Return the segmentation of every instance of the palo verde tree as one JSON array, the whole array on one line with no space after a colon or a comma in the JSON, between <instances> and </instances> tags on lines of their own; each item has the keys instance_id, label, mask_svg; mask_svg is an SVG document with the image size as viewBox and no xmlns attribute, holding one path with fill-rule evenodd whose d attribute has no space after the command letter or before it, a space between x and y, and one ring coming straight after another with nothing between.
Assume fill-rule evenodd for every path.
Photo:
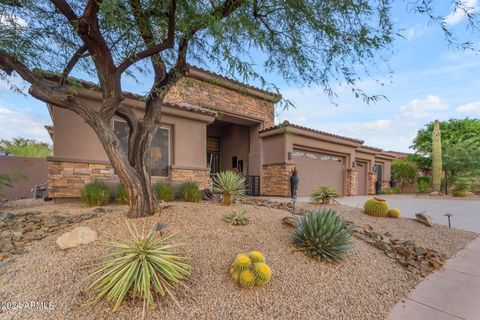
<instances>
[{"instance_id":1,"label":"palo verde tree","mask_svg":"<svg viewBox=\"0 0 480 320\"><path fill-rule=\"evenodd\" d=\"M151 187L150 174L146 164L152 139L161 121L161 109L166 92L185 74L188 62L213 65L227 75L245 80L256 79L267 85L259 73L261 68L268 72L277 72L288 80L307 85L319 84L330 97L334 95L334 85L341 81L351 87L355 95L369 101L379 98L364 93L356 84L359 77L368 76L372 61L378 62L379 54L389 47L396 33L391 17L391 0L328 0L324 1L244 0L74 0L0 0L0 77L5 81L16 75L29 84L29 93L37 99L76 113L95 131L116 173L126 188L129 205L129 217L139 217L155 212L157 204ZM145 111L141 117L123 103L122 80L149 70L153 75L152 87L145 96ZM68 77L73 70L85 73L97 79L102 98L100 111L77 98ZM128 151L123 151L111 125L111 119L116 116L124 119L129 127ZM433 14L430 1L410 0L408 4L417 12L425 13L444 27L444 23ZM454 9L470 13L462 1L451 0ZM59 73L60 79L56 82L38 69ZM473 19L473 14L469 14L469 21ZM446 32L447 38L451 39L451 34Z\"/></svg>"}]
</instances>

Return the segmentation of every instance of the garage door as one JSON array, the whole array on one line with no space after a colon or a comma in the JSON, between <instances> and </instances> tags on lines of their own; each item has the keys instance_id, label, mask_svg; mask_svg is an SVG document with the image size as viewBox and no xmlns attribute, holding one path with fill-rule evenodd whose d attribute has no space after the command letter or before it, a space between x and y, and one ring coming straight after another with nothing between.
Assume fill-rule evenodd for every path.
<instances>
[{"instance_id":1,"label":"garage door","mask_svg":"<svg viewBox=\"0 0 480 320\"><path fill-rule=\"evenodd\" d=\"M367 163L365 162L356 162L356 168L358 172L358 187L357 192L358 190L358 195L367 195Z\"/></svg>"},{"instance_id":2,"label":"garage door","mask_svg":"<svg viewBox=\"0 0 480 320\"><path fill-rule=\"evenodd\" d=\"M344 158L338 156L301 150L294 150L293 155L293 160L296 164L300 181L299 182L298 196L309 196L313 189L323 185L328 185L332 187L341 195L343 195L344 185Z\"/></svg>"}]
</instances>

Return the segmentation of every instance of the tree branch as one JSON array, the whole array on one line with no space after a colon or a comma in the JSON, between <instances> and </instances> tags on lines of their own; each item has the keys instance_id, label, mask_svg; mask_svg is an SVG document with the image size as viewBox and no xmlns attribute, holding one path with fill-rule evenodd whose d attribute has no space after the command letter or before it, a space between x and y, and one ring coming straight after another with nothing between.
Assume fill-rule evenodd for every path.
<instances>
[{"instance_id":1,"label":"tree branch","mask_svg":"<svg viewBox=\"0 0 480 320\"><path fill-rule=\"evenodd\" d=\"M11 56L0 51L0 69L4 71L7 75L11 75L13 71L18 73L22 79L32 84L39 80L39 77L28 68L22 63L15 58Z\"/></svg>"},{"instance_id":2,"label":"tree branch","mask_svg":"<svg viewBox=\"0 0 480 320\"><path fill-rule=\"evenodd\" d=\"M79 60L82 56L87 50L87 46L84 44L78 49L77 50L71 58L66 66L63 71L62 75L60 79L60 85L63 85L67 79L70 73Z\"/></svg>"},{"instance_id":3,"label":"tree branch","mask_svg":"<svg viewBox=\"0 0 480 320\"><path fill-rule=\"evenodd\" d=\"M151 27L148 23L148 18L145 17L145 13L142 8L139 0L131 0L130 2L136 21L138 27L147 48L147 49L137 53L132 57L126 60L119 65L118 70L119 74L123 73L127 69L132 65L141 60L154 55L168 49L173 48L174 44L176 9L176 0L172 0L170 11L168 15L168 22L167 37L159 44L154 44L154 39Z\"/></svg>"}]
</instances>

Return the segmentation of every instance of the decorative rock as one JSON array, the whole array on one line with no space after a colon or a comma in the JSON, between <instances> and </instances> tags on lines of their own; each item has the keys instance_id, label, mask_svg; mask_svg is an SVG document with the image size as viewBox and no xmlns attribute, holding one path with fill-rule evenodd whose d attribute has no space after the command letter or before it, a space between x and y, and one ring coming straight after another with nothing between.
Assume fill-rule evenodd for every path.
<instances>
[{"instance_id":1,"label":"decorative rock","mask_svg":"<svg viewBox=\"0 0 480 320\"><path fill-rule=\"evenodd\" d=\"M423 212L415 213L416 219L418 221L428 226L432 227L433 225L432 219L431 215L425 211Z\"/></svg>"},{"instance_id":2,"label":"decorative rock","mask_svg":"<svg viewBox=\"0 0 480 320\"><path fill-rule=\"evenodd\" d=\"M440 192L436 191L432 192L431 191L430 196L436 197L440 197L444 195Z\"/></svg>"},{"instance_id":3,"label":"decorative rock","mask_svg":"<svg viewBox=\"0 0 480 320\"><path fill-rule=\"evenodd\" d=\"M289 216L282 218L283 223L288 225L292 227L296 227L298 221L295 217Z\"/></svg>"},{"instance_id":4,"label":"decorative rock","mask_svg":"<svg viewBox=\"0 0 480 320\"><path fill-rule=\"evenodd\" d=\"M88 227L77 227L71 231L66 233L59 237L56 241L57 245L63 250L75 247L82 245L88 244L98 239L98 235L95 231Z\"/></svg>"}]
</instances>

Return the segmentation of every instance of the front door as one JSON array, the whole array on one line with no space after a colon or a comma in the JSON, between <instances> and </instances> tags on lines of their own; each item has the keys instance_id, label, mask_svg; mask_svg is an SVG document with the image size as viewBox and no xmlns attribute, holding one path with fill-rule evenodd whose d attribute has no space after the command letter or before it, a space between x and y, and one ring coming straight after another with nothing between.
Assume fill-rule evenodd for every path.
<instances>
[{"instance_id":1,"label":"front door","mask_svg":"<svg viewBox=\"0 0 480 320\"><path fill-rule=\"evenodd\" d=\"M210 175L214 175L220 171L220 147L219 138L215 137L207 137L207 150L206 154L207 158L207 164L210 169Z\"/></svg>"}]
</instances>

